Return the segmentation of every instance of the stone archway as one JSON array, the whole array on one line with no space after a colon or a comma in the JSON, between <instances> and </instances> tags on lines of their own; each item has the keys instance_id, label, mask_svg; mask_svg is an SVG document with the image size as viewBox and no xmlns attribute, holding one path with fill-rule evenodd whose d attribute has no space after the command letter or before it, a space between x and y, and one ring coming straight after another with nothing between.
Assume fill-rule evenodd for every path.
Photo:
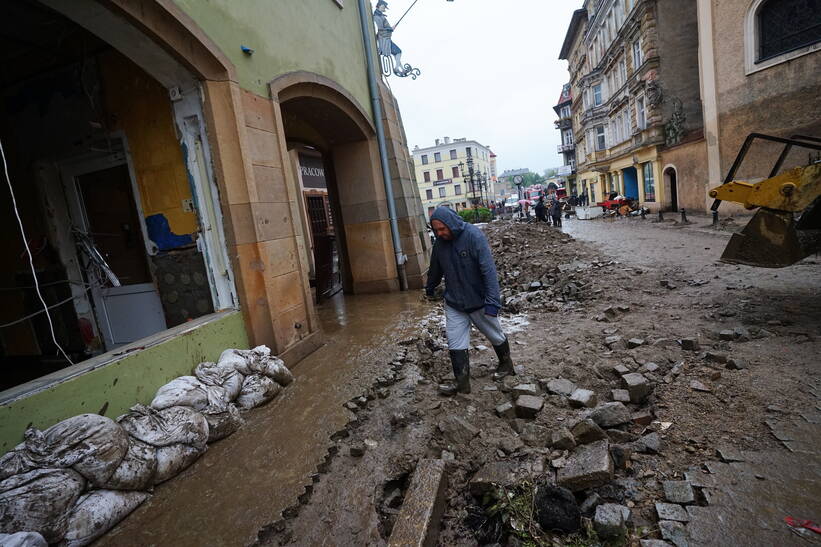
<instances>
[{"instance_id":1,"label":"stone archway","mask_svg":"<svg viewBox=\"0 0 821 547\"><path fill-rule=\"evenodd\" d=\"M664 168L663 176L665 195L670 196L670 200L669 207L672 212L678 212L678 181L676 168L672 165L669 165Z\"/></svg>"},{"instance_id":2,"label":"stone archway","mask_svg":"<svg viewBox=\"0 0 821 547\"><path fill-rule=\"evenodd\" d=\"M321 152L329 185L328 191L334 215L338 220L338 229L344 263L343 286L348 293L368 293L393 291L399 289L385 193L379 169L379 154L373 126L364 108L344 89L333 81L316 74L305 72L295 72L281 76L270 83L271 94L287 142L309 143ZM292 171L297 162L292 160Z\"/></svg>"}]
</instances>

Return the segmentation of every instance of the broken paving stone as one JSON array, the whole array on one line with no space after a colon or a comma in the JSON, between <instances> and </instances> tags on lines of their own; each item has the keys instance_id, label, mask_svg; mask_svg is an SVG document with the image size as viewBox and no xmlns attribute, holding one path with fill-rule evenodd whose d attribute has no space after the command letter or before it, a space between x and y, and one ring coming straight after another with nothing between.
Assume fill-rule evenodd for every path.
<instances>
[{"instance_id":1,"label":"broken paving stone","mask_svg":"<svg viewBox=\"0 0 821 547\"><path fill-rule=\"evenodd\" d=\"M353 400L359 407L365 407L367 404L368 400L365 396L361 396Z\"/></svg>"},{"instance_id":2,"label":"broken paving stone","mask_svg":"<svg viewBox=\"0 0 821 547\"><path fill-rule=\"evenodd\" d=\"M544 398L530 395L520 395L515 402L515 409L517 417L525 419L533 419L541 410L544 405Z\"/></svg>"},{"instance_id":3,"label":"broken paving stone","mask_svg":"<svg viewBox=\"0 0 821 547\"><path fill-rule=\"evenodd\" d=\"M720 446L716 448L716 452L723 462L729 463L732 462L744 462L745 458L741 454L740 452L733 447L729 446Z\"/></svg>"},{"instance_id":4,"label":"broken paving stone","mask_svg":"<svg viewBox=\"0 0 821 547\"><path fill-rule=\"evenodd\" d=\"M643 453L659 454L663 447L661 438L659 434L654 432L641 437L635 444L636 450Z\"/></svg>"},{"instance_id":5,"label":"broken paving stone","mask_svg":"<svg viewBox=\"0 0 821 547\"><path fill-rule=\"evenodd\" d=\"M677 287L672 281L668 280L661 280L660 282L660 286L667 289L672 290L676 289Z\"/></svg>"},{"instance_id":6,"label":"broken paving stone","mask_svg":"<svg viewBox=\"0 0 821 547\"><path fill-rule=\"evenodd\" d=\"M591 419L585 419L576 424L571 431L575 440L576 444L587 444L608 438L605 432Z\"/></svg>"},{"instance_id":7,"label":"broken paving stone","mask_svg":"<svg viewBox=\"0 0 821 547\"><path fill-rule=\"evenodd\" d=\"M629 519L630 509L625 506L610 503L606 503L598 506L593 520L594 528L599 537L606 539L622 537L626 531L626 524Z\"/></svg>"},{"instance_id":8,"label":"broken paving stone","mask_svg":"<svg viewBox=\"0 0 821 547\"><path fill-rule=\"evenodd\" d=\"M640 411L633 414L632 419L632 423L643 426L648 426L652 423L653 419L653 415L648 411Z\"/></svg>"},{"instance_id":9,"label":"broken paving stone","mask_svg":"<svg viewBox=\"0 0 821 547\"><path fill-rule=\"evenodd\" d=\"M480 468L469 482L469 489L471 494L480 499L487 493L493 492L499 487L509 486L517 481L517 464L513 462L491 462Z\"/></svg>"},{"instance_id":10,"label":"broken paving stone","mask_svg":"<svg viewBox=\"0 0 821 547\"><path fill-rule=\"evenodd\" d=\"M612 350L617 349L624 349L627 347L622 337L618 335L614 335L612 336L608 336L605 340L605 344L608 348Z\"/></svg>"},{"instance_id":11,"label":"broken paving stone","mask_svg":"<svg viewBox=\"0 0 821 547\"><path fill-rule=\"evenodd\" d=\"M711 392L712 390L707 386L701 382L697 380L692 380L690 383L690 388L695 391L702 392Z\"/></svg>"},{"instance_id":12,"label":"broken paving stone","mask_svg":"<svg viewBox=\"0 0 821 547\"><path fill-rule=\"evenodd\" d=\"M735 358L728 358L725 367L730 370L744 370L748 368L747 363L743 360Z\"/></svg>"},{"instance_id":13,"label":"broken paving stone","mask_svg":"<svg viewBox=\"0 0 821 547\"><path fill-rule=\"evenodd\" d=\"M635 434L627 431L623 431L618 429L607 429L606 432L611 442L618 444L629 443L637 440L638 436Z\"/></svg>"},{"instance_id":14,"label":"broken paving stone","mask_svg":"<svg viewBox=\"0 0 821 547\"><path fill-rule=\"evenodd\" d=\"M627 345L628 349L632 349L645 345L645 340L640 338L632 338L627 341Z\"/></svg>"},{"instance_id":15,"label":"broken paving stone","mask_svg":"<svg viewBox=\"0 0 821 547\"><path fill-rule=\"evenodd\" d=\"M501 418L510 419L514 419L516 416L516 412L515 408L513 404L509 402L504 402L496 407L495 411L497 415Z\"/></svg>"},{"instance_id":16,"label":"broken paving stone","mask_svg":"<svg viewBox=\"0 0 821 547\"><path fill-rule=\"evenodd\" d=\"M673 547L672 544L662 540L654 539L641 539L640 542L640 547Z\"/></svg>"},{"instance_id":17,"label":"broken paving stone","mask_svg":"<svg viewBox=\"0 0 821 547\"><path fill-rule=\"evenodd\" d=\"M578 388L569 396L569 403L571 407L578 408L591 408L596 406L597 402L597 397L594 391Z\"/></svg>"},{"instance_id":18,"label":"broken paving stone","mask_svg":"<svg viewBox=\"0 0 821 547\"><path fill-rule=\"evenodd\" d=\"M622 384L628 391L630 395L630 401L637 404L643 402L647 397L651 393L652 389L646 377L639 373L629 373L622 376Z\"/></svg>"},{"instance_id":19,"label":"broken paving stone","mask_svg":"<svg viewBox=\"0 0 821 547\"><path fill-rule=\"evenodd\" d=\"M733 330L723 330L719 332L719 339L722 340L727 341L731 341L735 339L736 338L735 333Z\"/></svg>"},{"instance_id":20,"label":"broken paving stone","mask_svg":"<svg viewBox=\"0 0 821 547\"><path fill-rule=\"evenodd\" d=\"M677 547L688 547L689 544L687 539L688 535L686 529L682 523L674 521L659 521L658 525L662 536L666 540L667 540Z\"/></svg>"},{"instance_id":21,"label":"broken paving stone","mask_svg":"<svg viewBox=\"0 0 821 547\"><path fill-rule=\"evenodd\" d=\"M653 362L649 362L645 364L639 369L639 372L644 373L653 373L659 370L659 365Z\"/></svg>"},{"instance_id":22,"label":"broken paving stone","mask_svg":"<svg viewBox=\"0 0 821 547\"><path fill-rule=\"evenodd\" d=\"M568 459L567 465L557 473L557 484L574 492L596 487L606 483L613 479L613 465L609 452L609 443L605 439L594 443L577 447L572 453Z\"/></svg>"},{"instance_id":23,"label":"broken paving stone","mask_svg":"<svg viewBox=\"0 0 821 547\"><path fill-rule=\"evenodd\" d=\"M719 352L707 351L706 356L707 360L714 362L721 363L726 363L728 359L728 354L723 352Z\"/></svg>"},{"instance_id":24,"label":"broken paving stone","mask_svg":"<svg viewBox=\"0 0 821 547\"><path fill-rule=\"evenodd\" d=\"M468 444L475 436L479 434L479 430L462 418L457 416L449 416L437 424L445 440L450 444Z\"/></svg>"},{"instance_id":25,"label":"broken paving stone","mask_svg":"<svg viewBox=\"0 0 821 547\"><path fill-rule=\"evenodd\" d=\"M615 366L612 370L621 376L631 373L631 369L626 366L622 364L620 364Z\"/></svg>"},{"instance_id":26,"label":"broken paving stone","mask_svg":"<svg viewBox=\"0 0 821 547\"><path fill-rule=\"evenodd\" d=\"M682 338L681 341L681 349L688 351L697 351L701 348L697 338Z\"/></svg>"},{"instance_id":27,"label":"broken paving stone","mask_svg":"<svg viewBox=\"0 0 821 547\"><path fill-rule=\"evenodd\" d=\"M612 400L617 402L628 403L630 402L630 395L628 391L623 389L615 389L611 391Z\"/></svg>"},{"instance_id":28,"label":"broken paving stone","mask_svg":"<svg viewBox=\"0 0 821 547\"><path fill-rule=\"evenodd\" d=\"M695 496L693 488L690 482L686 481L664 481L662 484L666 500L669 502L679 504L689 504L695 502Z\"/></svg>"},{"instance_id":29,"label":"broken paving stone","mask_svg":"<svg viewBox=\"0 0 821 547\"><path fill-rule=\"evenodd\" d=\"M592 492L584 501L580 507L582 514L588 514L592 513L595 508L602 502L601 498L598 493Z\"/></svg>"},{"instance_id":30,"label":"broken paving stone","mask_svg":"<svg viewBox=\"0 0 821 547\"><path fill-rule=\"evenodd\" d=\"M572 381L562 378L559 378L548 381L546 386L546 390L551 393L566 396L570 396L576 388L576 386Z\"/></svg>"},{"instance_id":31,"label":"broken paving stone","mask_svg":"<svg viewBox=\"0 0 821 547\"><path fill-rule=\"evenodd\" d=\"M620 469L627 469L632 455L632 451L629 447L622 445L611 445L610 450L614 465L615 468Z\"/></svg>"},{"instance_id":32,"label":"broken paving stone","mask_svg":"<svg viewBox=\"0 0 821 547\"><path fill-rule=\"evenodd\" d=\"M657 502L655 506L659 521L660 520L668 520L682 522L688 522L690 518L686 510L680 505L667 503Z\"/></svg>"},{"instance_id":33,"label":"broken paving stone","mask_svg":"<svg viewBox=\"0 0 821 547\"><path fill-rule=\"evenodd\" d=\"M347 401L344 406L349 410L354 411L358 411L360 407L356 403L352 401Z\"/></svg>"},{"instance_id":34,"label":"broken paving stone","mask_svg":"<svg viewBox=\"0 0 821 547\"><path fill-rule=\"evenodd\" d=\"M376 391L377 396L381 399L384 399L388 397L390 393L390 391L386 388L381 388Z\"/></svg>"},{"instance_id":35,"label":"broken paving stone","mask_svg":"<svg viewBox=\"0 0 821 547\"><path fill-rule=\"evenodd\" d=\"M574 436L569 429L564 426L553 432L551 438L551 447L555 449L564 450L568 450L574 448L576 444Z\"/></svg>"},{"instance_id":36,"label":"broken paving stone","mask_svg":"<svg viewBox=\"0 0 821 547\"><path fill-rule=\"evenodd\" d=\"M538 395L538 388L536 384L532 383L528 383L524 384L519 384L513 387L512 391L514 396L523 395Z\"/></svg>"},{"instance_id":37,"label":"broken paving stone","mask_svg":"<svg viewBox=\"0 0 821 547\"><path fill-rule=\"evenodd\" d=\"M522 426L522 431L520 435L521 440L528 446L535 447L543 447L547 446L550 436L550 432L546 427L530 422L528 422Z\"/></svg>"},{"instance_id":38,"label":"broken paving stone","mask_svg":"<svg viewBox=\"0 0 821 547\"><path fill-rule=\"evenodd\" d=\"M750 331L744 327L740 326L733 329L734 336L738 342L746 342L750 341L752 337Z\"/></svg>"},{"instance_id":39,"label":"broken paving stone","mask_svg":"<svg viewBox=\"0 0 821 547\"><path fill-rule=\"evenodd\" d=\"M593 409L589 417L599 426L605 428L613 427L630 422L631 418L629 410L621 402L605 403Z\"/></svg>"},{"instance_id":40,"label":"broken paving stone","mask_svg":"<svg viewBox=\"0 0 821 547\"><path fill-rule=\"evenodd\" d=\"M362 457L366 451L366 447L364 443L358 443L350 446L349 452L350 456L355 457Z\"/></svg>"},{"instance_id":41,"label":"broken paving stone","mask_svg":"<svg viewBox=\"0 0 821 547\"><path fill-rule=\"evenodd\" d=\"M489 348L487 346L483 345L478 345L474 347L477 351L482 352L488 351Z\"/></svg>"}]
</instances>

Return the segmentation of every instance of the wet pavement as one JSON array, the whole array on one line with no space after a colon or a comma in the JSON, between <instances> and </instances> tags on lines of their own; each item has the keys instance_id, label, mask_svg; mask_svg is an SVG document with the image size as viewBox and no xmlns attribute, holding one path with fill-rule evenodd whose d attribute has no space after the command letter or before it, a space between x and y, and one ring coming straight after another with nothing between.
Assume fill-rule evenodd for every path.
<instances>
[{"instance_id":1,"label":"wet pavement","mask_svg":"<svg viewBox=\"0 0 821 547\"><path fill-rule=\"evenodd\" d=\"M270 404L245 415L247 424L235 434L210 446L205 455L176 478L156 488L153 497L99 541L96 545L170 545L179 546L248 545L256 542L259 531L279 519L282 511L297 502L332 443L330 436L345 426L352 415L342 406L381 372L379 365L385 363L394 341L406 335L425 311L418 301L418 292L345 297L339 295L318 309L328 343L294 367L295 382Z\"/></svg>"}]
</instances>

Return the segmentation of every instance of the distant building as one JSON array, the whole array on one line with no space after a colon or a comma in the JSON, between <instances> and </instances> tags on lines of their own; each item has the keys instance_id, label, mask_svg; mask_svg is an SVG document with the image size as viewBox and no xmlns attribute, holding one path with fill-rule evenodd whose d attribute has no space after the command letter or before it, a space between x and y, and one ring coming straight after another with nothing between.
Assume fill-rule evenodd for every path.
<instances>
[{"instance_id":1,"label":"distant building","mask_svg":"<svg viewBox=\"0 0 821 547\"><path fill-rule=\"evenodd\" d=\"M496 155L486 146L476 141L463 138L451 140L448 136L441 140L437 138L434 146L424 148L414 147L413 158L417 184L424 209L429 216L437 206L449 206L455 210L472 207L474 197L481 202L490 201L495 194ZM472 158L475 176L483 176L487 182L480 187L478 183L471 187L468 176L467 157Z\"/></svg>"},{"instance_id":2,"label":"distant building","mask_svg":"<svg viewBox=\"0 0 821 547\"><path fill-rule=\"evenodd\" d=\"M569 193L573 194L577 193L576 182L576 165L575 142L572 121L572 99L571 86L569 83L564 85L558 102L553 108L559 117L554 123L555 127L560 131L561 142L558 146L558 153L563 156L563 164L558 170L558 175L566 181L566 187Z\"/></svg>"}]
</instances>

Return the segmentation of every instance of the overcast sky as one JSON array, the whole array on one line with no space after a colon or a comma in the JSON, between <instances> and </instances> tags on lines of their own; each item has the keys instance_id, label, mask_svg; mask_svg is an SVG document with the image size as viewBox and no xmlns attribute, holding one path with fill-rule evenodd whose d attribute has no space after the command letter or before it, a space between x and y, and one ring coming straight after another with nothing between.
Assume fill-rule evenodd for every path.
<instances>
[{"instance_id":1,"label":"overcast sky","mask_svg":"<svg viewBox=\"0 0 821 547\"><path fill-rule=\"evenodd\" d=\"M394 33L394 41L403 49L403 61L420 68L423 74L416 81L390 76L389 82L399 102L410 147L434 145L434 139L446 136L453 138L466 137L490 146L498 156L498 171L525 167L537 172L564 163L556 150L561 138L552 124L557 117L552 108L559 98L562 86L568 80L567 63L557 59L573 11L582 6L582 0L419 0ZM394 25L413 0L389 0L388 20Z\"/></svg>"}]
</instances>

